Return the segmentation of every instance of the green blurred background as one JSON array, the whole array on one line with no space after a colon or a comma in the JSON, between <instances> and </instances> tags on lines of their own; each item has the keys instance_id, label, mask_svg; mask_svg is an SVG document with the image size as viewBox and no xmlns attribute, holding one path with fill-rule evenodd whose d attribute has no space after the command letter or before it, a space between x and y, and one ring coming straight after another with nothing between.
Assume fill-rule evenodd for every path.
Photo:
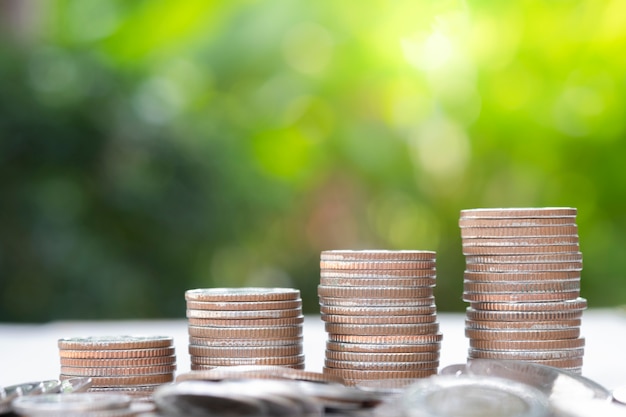
<instances>
[{"instance_id":1,"label":"green blurred background","mask_svg":"<svg viewBox=\"0 0 626 417\"><path fill-rule=\"evenodd\" d=\"M372 248L437 250L438 254L438 310L461 310L463 260L458 225L459 209L485 207L576 206L584 262L582 292L591 307L616 306L626 302L626 102L626 3L620 0L544 1L330 1L302 2L287 0L243 1L2 0L0 10L0 321L42 321L64 319L184 317L184 291L189 288L223 286L287 286L302 289L305 313L316 313L320 250Z\"/></svg>"}]
</instances>

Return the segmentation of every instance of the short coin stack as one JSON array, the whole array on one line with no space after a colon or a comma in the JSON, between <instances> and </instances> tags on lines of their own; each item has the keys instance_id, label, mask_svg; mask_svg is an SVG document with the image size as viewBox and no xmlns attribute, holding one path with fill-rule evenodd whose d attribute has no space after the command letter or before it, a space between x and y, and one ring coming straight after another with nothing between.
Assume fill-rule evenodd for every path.
<instances>
[{"instance_id":1,"label":"short coin stack","mask_svg":"<svg viewBox=\"0 0 626 417\"><path fill-rule=\"evenodd\" d=\"M302 301L299 290L287 288L207 288L186 291L189 343L192 370L206 370L223 366L260 365L275 365L304 370L304 360L302 339L303 329Z\"/></svg>"},{"instance_id":2,"label":"short coin stack","mask_svg":"<svg viewBox=\"0 0 626 417\"><path fill-rule=\"evenodd\" d=\"M436 253L429 251L337 250L321 252L321 273L318 291L321 311L328 337L326 345L324 373L341 377L350 385L364 381L378 379L421 378L436 374L439 363L440 342L442 338L437 320L433 291L436 280Z\"/></svg>"},{"instance_id":3,"label":"short coin stack","mask_svg":"<svg viewBox=\"0 0 626 417\"><path fill-rule=\"evenodd\" d=\"M173 381L176 368L176 357L172 338L165 336L101 336L103 337L67 338L58 340L61 368L60 376L61 380L77 377L89 377L94 381L89 391L116 392L139 396L149 396L156 387Z\"/></svg>"},{"instance_id":4,"label":"short coin stack","mask_svg":"<svg viewBox=\"0 0 626 417\"><path fill-rule=\"evenodd\" d=\"M466 313L466 336L470 339L469 358L521 360L581 372L584 352L584 338L580 337L581 314L586 307L586 300L579 297L582 262L576 220L576 208L512 208L507 209L482 209L462 210L459 222L466 264L463 299L471 304Z\"/></svg>"}]
</instances>

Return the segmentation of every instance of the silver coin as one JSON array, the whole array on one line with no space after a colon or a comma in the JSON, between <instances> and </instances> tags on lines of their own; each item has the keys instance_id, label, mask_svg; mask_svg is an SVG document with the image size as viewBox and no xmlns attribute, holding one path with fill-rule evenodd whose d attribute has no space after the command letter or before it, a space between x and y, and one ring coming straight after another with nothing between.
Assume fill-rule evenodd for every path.
<instances>
[{"instance_id":1,"label":"silver coin","mask_svg":"<svg viewBox=\"0 0 626 417\"><path fill-rule=\"evenodd\" d=\"M35 396L23 396L18 398L13 401L13 408L17 413L26 415L56 413L73 413L125 409L130 407L131 399L129 396L117 394L87 393L73 393L71 394L47 394Z\"/></svg>"},{"instance_id":2,"label":"silver coin","mask_svg":"<svg viewBox=\"0 0 626 417\"><path fill-rule=\"evenodd\" d=\"M467 375L455 376L445 375L438 375L415 383L408 388L402 397L402 408L407 417L449 417L472 416L495 417L547 417L551 415L548 399L541 391L527 385L506 379L486 376L474 377Z\"/></svg>"}]
</instances>

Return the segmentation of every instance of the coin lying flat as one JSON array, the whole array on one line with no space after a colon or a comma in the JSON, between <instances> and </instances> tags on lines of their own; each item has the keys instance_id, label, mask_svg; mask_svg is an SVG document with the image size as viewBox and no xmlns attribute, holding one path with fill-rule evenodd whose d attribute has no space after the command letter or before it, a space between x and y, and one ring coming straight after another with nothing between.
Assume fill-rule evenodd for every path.
<instances>
[{"instance_id":1,"label":"coin lying flat","mask_svg":"<svg viewBox=\"0 0 626 417\"><path fill-rule=\"evenodd\" d=\"M255 357L233 358L226 358L202 356L191 356L191 364L204 365L213 367L255 365L281 366L284 365L296 365L304 363L304 354L297 354L296 355L286 356L271 356Z\"/></svg>"},{"instance_id":2,"label":"coin lying flat","mask_svg":"<svg viewBox=\"0 0 626 417\"><path fill-rule=\"evenodd\" d=\"M429 315L436 314L436 307L435 305L408 307L378 306L339 306L321 305L320 310L322 314L337 316L403 316L407 315L410 316L414 315L418 316L423 315Z\"/></svg>"},{"instance_id":3,"label":"coin lying flat","mask_svg":"<svg viewBox=\"0 0 626 417\"><path fill-rule=\"evenodd\" d=\"M436 277L412 278L399 277L393 278L356 278L334 277L320 277L320 284L323 286L337 286L360 287L384 287L388 286L395 287L434 287L436 284Z\"/></svg>"},{"instance_id":4,"label":"coin lying flat","mask_svg":"<svg viewBox=\"0 0 626 417\"><path fill-rule=\"evenodd\" d=\"M370 270L332 269L325 268L320 270L320 278L344 278L367 279L384 279L411 278L415 279L420 278L436 278L436 267L431 268L421 269L398 269Z\"/></svg>"},{"instance_id":5,"label":"coin lying flat","mask_svg":"<svg viewBox=\"0 0 626 417\"><path fill-rule=\"evenodd\" d=\"M188 301L248 301L261 302L295 300L300 299L300 291L296 289L286 288L269 288L248 287L244 288L206 288L187 290L185 293L185 299Z\"/></svg>"},{"instance_id":6,"label":"coin lying flat","mask_svg":"<svg viewBox=\"0 0 626 417\"><path fill-rule=\"evenodd\" d=\"M293 299L274 301L202 301L188 300L186 301L188 309L216 311L215 315L220 313L227 314L230 312L237 312L252 311L248 314L259 312L266 312L270 315L272 310L280 310L301 309L302 305L302 301L299 297Z\"/></svg>"},{"instance_id":7,"label":"coin lying flat","mask_svg":"<svg viewBox=\"0 0 626 417\"><path fill-rule=\"evenodd\" d=\"M296 344L283 346L265 346L221 347L196 345L190 344L188 349L191 356L204 356L214 358L228 358L232 359L239 358L280 357L289 356L302 354L303 347L300 343Z\"/></svg>"},{"instance_id":8,"label":"coin lying flat","mask_svg":"<svg viewBox=\"0 0 626 417\"><path fill-rule=\"evenodd\" d=\"M387 324L391 325L400 324L409 324L432 323L436 322L437 318L436 314L424 315L387 316L359 316L321 314L321 319L326 322L333 323L341 323L358 325L361 324Z\"/></svg>"},{"instance_id":9,"label":"coin lying flat","mask_svg":"<svg viewBox=\"0 0 626 417\"><path fill-rule=\"evenodd\" d=\"M320 268L330 270L372 270L376 271L381 270L407 270L434 269L436 265L435 261L381 261L377 260L365 261L328 261L322 260L320 263Z\"/></svg>"},{"instance_id":10,"label":"coin lying flat","mask_svg":"<svg viewBox=\"0 0 626 417\"><path fill-rule=\"evenodd\" d=\"M504 272L480 272L464 271L464 278L466 281L477 282L495 282L493 283L516 282L545 281L571 280L580 279L581 275L580 271L542 271Z\"/></svg>"},{"instance_id":11,"label":"coin lying flat","mask_svg":"<svg viewBox=\"0 0 626 417\"><path fill-rule=\"evenodd\" d=\"M343 369L323 367L324 375L339 376L346 380L354 381L353 382L365 380L393 379L414 378L423 378L435 375L437 371L436 368L430 369L424 369L401 371L369 370Z\"/></svg>"},{"instance_id":12,"label":"coin lying flat","mask_svg":"<svg viewBox=\"0 0 626 417\"><path fill-rule=\"evenodd\" d=\"M573 253L561 253L535 254L489 255L465 255L466 263L472 264L477 263L497 264L506 263L552 263L575 262L582 262L582 253L578 252Z\"/></svg>"},{"instance_id":13,"label":"coin lying flat","mask_svg":"<svg viewBox=\"0 0 626 417\"><path fill-rule=\"evenodd\" d=\"M535 351L558 350L568 350L581 348L585 346L585 338L576 338L574 339L548 340L529 340L519 341L505 340L501 341L493 340L478 340L474 339L470 340L470 347L478 349L487 350L521 351Z\"/></svg>"},{"instance_id":14,"label":"coin lying flat","mask_svg":"<svg viewBox=\"0 0 626 417\"><path fill-rule=\"evenodd\" d=\"M413 343L409 344L403 343L351 343L328 340L326 343L326 352L328 357L330 352L360 353L373 354L379 354L386 353L390 354L411 353L438 353L440 350L440 342L422 343Z\"/></svg>"},{"instance_id":15,"label":"coin lying flat","mask_svg":"<svg viewBox=\"0 0 626 417\"><path fill-rule=\"evenodd\" d=\"M297 317L301 315L302 311L301 307L296 308L284 309L254 310L218 310L196 309L188 307L194 302L188 302L187 317L190 318L198 318L224 320L245 320L268 319L278 319L292 317Z\"/></svg>"},{"instance_id":16,"label":"coin lying flat","mask_svg":"<svg viewBox=\"0 0 626 417\"><path fill-rule=\"evenodd\" d=\"M508 264L466 264L466 272L530 272L567 271L578 271L582 270L582 262L564 262L562 263L530 263Z\"/></svg>"},{"instance_id":17,"label":"coin lying flat","mask_svg":"<svg viewBox=\"0 0 626 417\"><path fill-rule=\"evenodd\" d=\"M264 339L254 338L226 339L218 337L203 337L189 336L189 344L194 345L212 347L238 348L243 347L275 347L297 345L302 345L303 341L302 335L297 335L299 336L276 338L277 339Z\"/></svg>"},{"instance_id":18,"label":"coin lying flat","mask_svg":"<svg viewBox=\"0 0 626 417\"><path fill-rule=\"evenodd\" d=\"M248 328L242 327L211 327L188 325L188 334L195 337L214 338L218 339L222 338L237 339L247 338L256 339L279 339L287 337L294 337L302 335L302 325L288 326L264 327L252 327Z\"/></svg>"},{"instance_id":19,"label":"coin lying flat","mask_svg":"<svg viewBox=\"0 0 626 417\"><path fill-rule=\"evenodd\" d=\"M130 336L125 335L121 336L107 336L87 337L65 338L58 340L58 348L65 350L116 350L161 348L173 346L173 338L165 336Z\"/></svg>"},{"instance_id":20,"label":"coin lying flat","mask_svg":"<svg viewBox=\"0 0 626 417\"><path fill-rule=\"evenodd\" d=\"M328 340L333 342L362 344L381 344L385 345L389 344L400 345L414 345L431 344L439 342L443 339L442 333L414 335L359 335L343 334L329 333Z\"/></svg>"},{"instance_id":21,"label":"coin lying flat","mask_svg":"<svg viewBox=\"0 0 626 417\"><path fill-rule=\"evenodd\" d=\"M526 227L553 226L572 226L576 224L576 216L563 216L561 217L552 217L520 218L516 217L500 218L460 218L459 223L460 228L470 227L471 228L482 227L486 228L493 227Z\"/></svg>"},{"instance_id":22,"label":"coin lying flat","mask_svg":"<svg viewBox=\"0 0 626 417\"><path fill-rule=\"evenodd\" d=\"M238 379L262 379L293 380L337 384L343 384L343 379L339 377L335 377L316 372L306 371L276 366L231 366L227 367L217 367L211 370L190 372L178 375L177 382L192 380L205 380L214 381Z\"/></svg>"},{"instance_id":23,"label":"coin lying flat","mask_svg":"<svg viewBox=\"0 0 626 417\"><path fill-rule=\"evenodd\" d=\"M188 313L188 325L207 327L233 327L250 328L292 326L301 325L304 321L304 317L303 315L292 317L288 317L272 319L223 319L203 318L189 317Z\"/></svg>"},{"instance_id":24,"label":"coin lying flat","mask_svg":"<svg viewBox=\"0 0 626 417\"><path fill-rule=\"evenodd\" d=\"M96 377L105 376L136 376L143 375L166 374L172 374L176 369L176 365L153 365L151 366L121 367L99 367L61 366L61 373L65 375L82 376Z\"/></svg>"},{"instance_id":25,"label":"coin lying flat","mask_svg":"<svg viewBox=\"0 0 626 417\"><path fill-rule=\"evenodd\" d=\"M565 349L542 351L521 351L495 350L485 350L470 348L468 352L468 358L478 358L504 360L524 360L528 361L533 360L550 360L574 358L581 358L584 353L584 348L572 349L563 350Z\"/></svg>"},{"instance_id":26,"label":"coin lying flat","mask_svg":"<svg viewBox=\"0 0 626 417\"><path fill-rule=\"evenodd\" d=\"M326 358L330 360L354 362L375 362L379 363L392 362L422 362L438 360L439 358L439 351L429 352L399 353L382 353L360 352L349 352L328 350L326 353Z\"/></svg>"},{"instance_id":27,"label":"coin lying flat","mask_svg":"<svg viewBox=\"0 0 626 417\"><path fill-rule=\"evenodd\" d=\"M579 297L580 293L579 289L574 291L546 292L503 293L468 292L464 290L463 295L463 300L467 302L478 303L478 302L487 303L532 303L574 300Z\"/></svg>"},{"instance_id":28,"label":"coin lying flat","mask_svg":"<svg viewBox=\"0 0 626 417\"><path fill-rule=\"evenodd\" d=\"M329 306L361 307L366 306L405 307L430 306L434 304L434 296L430 296L419 298L366 298L356 299L349 297L335 297L325 296L320 298L320 305Z\"/></svg>"},{"instance_id":29,"label":"coin lying flat","mask_svg":"<svg viewBox=\"0 0 626 417\"><path fill-rule=\"evenodd\" d=\"M410 324L380 325L373 324L371 325L364 325L337 323L333 323L325 322L325 329L328 333L346 335L388 335L390 332L390 327L393 327L393 335L430 335L438 333L439 329L439 323Z\"/></svg>"},{"instance_id":30,"label":"coin lying flat","mask_svg":"<svg viewBox=\"0 0 626 417\"><path fill-rule=\"evenodd\" d=\"M579 311L587 308L587 300L581 297L576 298L578 299L554 302L512 302L508 303L504 302L500 303L494 302L474 302L470 303L471 308L475 310L502 311L534 311L566 311L575 310Z\"/></svg>"},{"instance_id":31,"label":"coin lying flat","mask_svg":"<svg viewBox=\"0 0 626 417\"><path fill-rule=\"evenodd\" d=\"M491 321L536 321L569 320L580 319L583 314L583 310L553 311L498 311L476 310L470 307L464 312L468 320Z\"/></svg>"},{"instance_id":32,"label":"coin lying flat","mask_svg":"<svg viewBox=\"0 0 626 417\"><path fill-rule=\"evenodd\" d=\"M472 329L466 328L465 331L466 336L472 339L491 340L505 340L509 341L516 340L549 340L572 339L578 338L580 335L580 330L579 326L574 328L570 328L541 330L498 330Z\"/></svg>"},{"instance_id":33,"label":"coin lying flat","mask_svg":"<svg viewBox=\"0 0 626 417\"><path fill-rule=\"evenodd\" d=\"M120 359L91 359L69 358L61 357L60 362L61 366L74 366L91 368L106 367L136 367L162 365L172 365L176 363L176 355L171 355L169 356L143 357Z\"/></svg>"},{"instance_id":34,"label":"coin lying flat","mask_svg":"<svg viewBox=\"0 0 626 417\"><path fill-rule=\"evenodd\" d=\"M462 237L462 246L464 251L468 247L522 247L572 245L579 245L579 237L576 233L571 235L541 236L534 237L518 236L513 238L509 237Z\"/></svg>"},{"instance_id":35,"label":"coin lying flat","mask_svg":"<svg viewBox=\"0 0 626 417\"><path fill-rule=\"evenodd\" d=\"M514 321L510 322L490 321L479 321L466 319L465 326L470 329L490 329L495 330L500 329L507 330L522 329L534 330L557 329L580 327L581 323L581 319L564 320L556 321L558 320L542 321Z\"/></svg>"},{"instance_id":36,"label":"coin lying flat","mask_svg":"<svg viewBox=\"0 0 626 417\"><path fill-rule=\"evenodd\" d=\"M531 246L500 246L490 245L486 246L472 245L463 245L462 251L464 255L523 255L534 254L575 253L579 252L580 248L578 244L539 245Z\"/></svg>"},{"instance_id":37,"label":"coin lying flat","mask_svg":"<svg viewBox=\"0 0 626 417\"><path fill-rule=\"evenodd\" d=\"M142 385L158 385L174 381L173 373L169 373L167 374L135 375L129 376L98 377L91 377L94 386L119 386ZM60 379L62 380L77 376L73 375L60 374Z\"/></svg>"},{"instance_id":38,"label":"coin lying flat","mask_svg":"<svg viewBox=\"0 0 626 417\"><path fill-rule=\"evenodd\" d=\"M320 259L324 261L357 261L361 260L368 261L378 260L389 261L434 261L436 257L436 252L432 251L402 250L393 251L391 250L331 250L321 252Z\"/></svg>"},{"instance_id":39,"label":"coin lying flat","mask_svg":"<svg viewBox=\"0 0 626 417\"><path fill-rule=\"evenodd\" d=\"M577 209L568 207L540 207L536 208L532 207L530 208L484 208L464 209L460 211L460 219L469 219L473 218L480 219L498 219L503 218L507 219L512 218L541 218L564 217L577 216Z\"/></svg>"},{"instance_id":40,"label":"coin lying flat","mask_svg":"<svg viewBox=\"0 0 626 417\"><path fill-rule=\"evenodd\" d=\"M366 299L373 298L393 299L402 297L411 298L433 297L433 287L372 287L334 286L318 285L318 295L321 297L329 297L357 299L362 298Z\"/></svg>"},{"instance_id":41,"label":"coin lying flat","mask_svg":"<svg viewBox=\"0 0 626 417\"><path fill-rule=\"evenodd\" d=\"M574 279L570 280L533 281L496 282L483 282L464 280L464 291L472 293L478 292L483 293L504 293L508 292L521 293L546 292L555 292L580 291L580 279Z\"/></svg>"},{"instance_id":42,"label":"coin lying flat","mask_svg":"<svg viewBox=\"0 0 626 417\"><path fill-rule=\"evenodd\" d=\"M136 358L170 356L175 354L175 347L168 347L166 348L142 349L124 349L102 350L90 350L92 349L78 350L60 349L59 354L61 358L72 358L95 359L115 359Z\"/></svg>"}]
</instances>

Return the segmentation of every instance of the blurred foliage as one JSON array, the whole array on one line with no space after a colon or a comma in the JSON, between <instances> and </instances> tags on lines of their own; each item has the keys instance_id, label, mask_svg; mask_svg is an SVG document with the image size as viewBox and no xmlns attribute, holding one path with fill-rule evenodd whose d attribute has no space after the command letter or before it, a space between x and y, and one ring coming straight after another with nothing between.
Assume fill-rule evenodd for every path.
<instances>
[{"instance_id":1,"label":"blurred foliage","mask_svg":"<svg viewBox=\"0 0 626 417\"><path fill-rule=\"evenodd\" d=\"M458 225L459 209L479 207L576 206L585 266L581 291L591 306L613 306L626 301L626 256L626 182L624 178L626 83L626 3L617 0L521 2L410 0L358 2L352 0L309 2L281 0L216 2L212 1L6 0L0 8L0 321L45 321L54 319L184 317L184 291L189 288L219 286L288 286L302 289L305 312L318 312L319 251L326 249L371 248L436 250L438 254L438 310L461 310L463 263Z\"/></svg>"}]
</instances>

